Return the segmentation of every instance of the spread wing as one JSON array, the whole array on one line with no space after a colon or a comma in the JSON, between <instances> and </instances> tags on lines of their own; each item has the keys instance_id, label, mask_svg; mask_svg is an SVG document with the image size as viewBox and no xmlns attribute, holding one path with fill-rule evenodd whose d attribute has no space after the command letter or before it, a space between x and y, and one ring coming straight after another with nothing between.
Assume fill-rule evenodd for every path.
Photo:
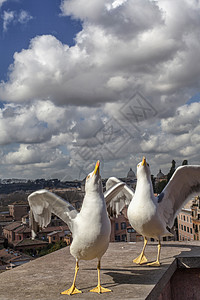
<instances>
[{"instance_id":1,"label":"spread wing","mask_svg":"<svg viewBox=\"0 0 200 300\"><path fill-rule=\"evenodd\" d=\"M119 194L124 187L125 185L125 183L121 181L117 182L119 183L112 184L114 185L109 187L109 188L106 186L108 188L104 193L104 198L107 206L108 208L108 206L114 197L115 198L118 194L119 196Z\"/></svg>"},{"instance_id":2,"label":"spread wing","mask_svg":"<svg viewBox=\"0 0 200 300\"><path fill-rule=\"evenodd\" d=\"M112 215L118 215L121 210L127 205L129 204L132 199L134 195L134 191L123 182L118 179L119 178L113 177L111 177L107 180L106 185L106 192L109 192L109 190L113 190L114 191L113 194L111 194L108 202L105 196L106 202L109 214Z\"/></svg>"},{"instance_id":3,"label":"spread wing","mask_svg":"<svg viewBox=\"0 0 200 300\"><path fill-rule=\"evenodd\" d=\"M160 214L165 220L167 226L172 227L174 223L174 219L184 205L194 196L200 194L200 166L181 166L175 171L169 182L162 192L158 197L158 209Z\"/></svg>"},{"instance_id":4,"label":"spread wing","mask_svg":"<svg viewBox=\"0 0 200 300\"><path fill-rule=\"evenodd\" d=\"M73 232L73 220L76 216L78 212L76 210L69 202L65 200L53 193L46 190L39 190L29 195L28 200L30 207L30 223L32 231L32 237L35 238L38 226L42 228L46 227L50 223L51 219L51 213L53 213L63 220L68 225L70 230Z\"/></svg>"}]
</instances>

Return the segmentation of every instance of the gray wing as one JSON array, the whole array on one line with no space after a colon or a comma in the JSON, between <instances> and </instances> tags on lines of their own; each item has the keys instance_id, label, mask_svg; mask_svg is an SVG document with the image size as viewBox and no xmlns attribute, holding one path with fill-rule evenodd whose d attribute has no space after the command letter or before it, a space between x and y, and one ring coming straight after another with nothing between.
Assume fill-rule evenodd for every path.
<instances>
[{"instance_id":1,"label":"gray wing","mask_svg":"<svg viewBox=\"0 0 200 300\"><path fill-rule=\"evenodd\" d=\"M107 180L106 185L106 192L113 191L114 191L110 196L108 202L105 196L106 202L109 214L112 215L117 215L121 212L124 207L130 203L134 195L134 191L123 182L118 179L119 178L113 177L111 177Z\"/></svg>"},{"instance_id":2,"label":"gray wing","mask_svg":"<svg viewBox=\"0 0 200 300\"><path fill-rule=\"evenodd\" d=\"M175 171L169 182L162 192L158 197L158 210L161 216L165 221L167 226L172 227L174 223L174 219L184 205L194 196L200 194L200 166L181 166Z\"/></svg>"},{"instance_id":3,"label":"gray wing","mask_svg":"<svg viewBox=\"0 0 200 300\"><path fill-rule=\"evenodd\" d=\"M46 227L50 223L51 219L51 214L53 213L61 219L68 225L70 230L73 232L73 219L77 216L78 212L76 210L69 202L65 200L53 193L46 190L39 190L34 192L28 196L28 200L30 207L30 214L29 216L30 220L30 224L32 231L32 237L35 238L38 226L42 228Z\"/></svg>"},{"instance_id":4,"label":"gray wing","mask_svg":"<svg viewBox=\"0 0 200 300\"><path fill-rule=\"evenodd\" d=\"M119 182L118 183L114 185L109 187L104 193L104 198L106 202L107 208L108 206L112 200L114 198L118 195L125 185L125 183L121 181Z\"/></svg>"}]
</instances>

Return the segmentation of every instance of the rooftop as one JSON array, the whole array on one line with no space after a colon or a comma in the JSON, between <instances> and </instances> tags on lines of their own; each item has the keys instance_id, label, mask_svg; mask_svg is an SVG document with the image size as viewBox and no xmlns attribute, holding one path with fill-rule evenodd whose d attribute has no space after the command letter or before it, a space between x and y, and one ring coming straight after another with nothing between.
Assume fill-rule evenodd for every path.
<instances>
[{"instance_id":1,"label":"rooftop","mask_svg":"<svg viewBox=\"0 0 200 300\"><path fill-rule=\"evenodd\" d=\"M21 253L17 251L15 251L11 249L9 250L5 249L1 249L0 252L0 262L2 262L6 264L7 263L18 261L31 260L33 260L33 258L23 253Z\"/></svg>"},{"instance_id":2,"label":"rooftop","mask_svg":"<svg viewBox=\"0 0 200 300\"><path fill-rule=\"evenodd\" d=\"M0 300L35 299L51 300L68 299L147 299L158 299L162 292L165 286L168 287L170 279L178 267L189 270L197 270L200 266L200 242L163 242L161 250L161 267L136 266L132 261L141 251L143 245L142 241L137 243L110 243L109 249L103 257L102 262L101 280L102 286L112 289L112 293L101 295L87 292L92 288L96 286L97 280L96 261L80 261L80 268L77 279L77 288L82 290L83 294L74 295L70 297L66 295L60 295L60 292L71 286L74 275L75 260L70 254L69 247L67 247L18 267L0 274ZM157 252L157 243L150 242L146 249L146 255L150 262L155 259ZM184 298L185 288L184 281L177 280L176 291L180 292L182 296L178 299L192 299L190 298ZM194 280L190 283L190 287L194 286L200 289L198 274L196 284ZM159 299L170 299L170 297L160 297Z\"/></svg>"},{"instance_id":3,"label":"rooftop","mask_svg":"<svg viewBox=\"0 0 200 300\"><path fill-rule=\"evenodd\" d=\"M21 222L20 221L16 221L14 222L13 222L4 227L4 229L12 231L13 230L21 226Z\"/></svg>"},{"instance_id":4,"label":"rooftop","mask_svg":"<svg viewBox=\"0 0 200 300\"><path fill-rule=\"evenodd\" d=\"M18 246L28 246L26 247L31 246L40 245L44 245L44 246L48 244L48 242L36 239L33 240L29 238L26 239L25 239L15 242L13 242L13 244L15 247Z\"/></svg>"}]
</instances>

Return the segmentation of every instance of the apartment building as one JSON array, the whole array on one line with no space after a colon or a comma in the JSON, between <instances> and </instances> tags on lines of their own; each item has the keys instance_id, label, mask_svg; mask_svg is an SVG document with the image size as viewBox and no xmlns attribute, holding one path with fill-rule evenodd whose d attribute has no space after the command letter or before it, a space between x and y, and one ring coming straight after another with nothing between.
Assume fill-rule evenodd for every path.
<instances>
[{"instance_id":1,"label":"apartment building","mask_svg":"<svg viewBox=\"0 0 200 300\"><path fill-rule=\"evenodd\" d=\"M194 236L194 240L200 240L200 197L198 196L193 199L191 207L192 213L193 229Z\"/></svg>"},{"instance_id":2,"label":"apartment building","mask_svg":"<svg viewBox=\"0 0 200 300\"><path fill-rule=\"evenodd\" d=\"M178 233L179 241L190 241L194 240L193 219L192 221L192 209L190 208L183 208L179 214L177 218L178 222Z\"/></svg>"}]
</instances>

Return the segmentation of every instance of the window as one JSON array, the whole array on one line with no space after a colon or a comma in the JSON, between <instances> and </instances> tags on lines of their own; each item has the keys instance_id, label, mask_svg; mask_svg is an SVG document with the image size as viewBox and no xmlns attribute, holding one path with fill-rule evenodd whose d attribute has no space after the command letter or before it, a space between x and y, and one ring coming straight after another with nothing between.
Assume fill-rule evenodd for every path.
<instances>
[{"instance_id":1,"label":"window","mask_svg":"<svg viewBox=\"0 0 200 300\"><path fill-rule=\"evenodd\" d=\"M128 228L127 231L129 233L134 233L136 231L132 228Z\"/></svg>"},{"instance_id":2,"label":"window","mask_svg":"<svg viewBox=\"0 0 200 300\"><path fill-rule=\"evenodd\" d=\"M183 219L185 222L185 216L184 214Z\"/></svg>"},{"instance_id":3,"label":"window","mask_svg":"<svg viewBox=\"0 0 200 300\"><path fill-rule=\"evenodd\" d=\"M121 225L121 229L126 229L126 222L122 222Z\"/></svg>"},{"instance_id":4,"label":"window","mask_svg":"<svg viewBox=\"0 0 200 300\"><path fill-rule=\"evenodd\" d=\"M189 232L189 227L187 227L187 232Z\"/></svg>"},{"instance_id":5,"label":"window","mask_svg":"<svg viewBox=\"0 0 200 300\"><path fill-rule=\"evenodd\" d=\"M186 226L184 226L184 231L186 231Z\"/></svg>"},{"instance_id":6,"label":"window","mask_svg":"<svg viewBox=\"0 0 200 300\"><path fill-rule=\"evenodd\" d=\"M115 240L116 242L120 242L120 236L119 235L115 235Z\"/></svg>"},{"instance_id":7,"label":"window","mask_svg":"<svg viewBox=\"0 0 200 300\"><path fill-rule=\"evenodd\" d=\"M188 215L187 217L187 223L188 221Z\"/></svg>"},{"instance_id":8,"label":"window","mask_svg":"<svg viewBox=\"0 0 200 300\"><path fill-rule=\"evenodd\" d=\"M183 231L183 225L181 223L181 228Z\"/></svg>"},{"instance_id":9,"label":"window","mask_svg":"<svg viewBox=\"0 0 200 300\"><path fill-rule=\"evenodd\" d=\"M123 234L122 237L121 241L122 239L122 241L126 241L126 234Z\"/></svg>"},{"instance_id":10,"label":"window","mask_svg":"<svg viewBox=\"0 0 200 300\"><path fill-rule=\"evenodd\" d=\"M118 230L119 230L119 226L118 223L115 223L115 229Z\"/></svg>"}]
</instances>

